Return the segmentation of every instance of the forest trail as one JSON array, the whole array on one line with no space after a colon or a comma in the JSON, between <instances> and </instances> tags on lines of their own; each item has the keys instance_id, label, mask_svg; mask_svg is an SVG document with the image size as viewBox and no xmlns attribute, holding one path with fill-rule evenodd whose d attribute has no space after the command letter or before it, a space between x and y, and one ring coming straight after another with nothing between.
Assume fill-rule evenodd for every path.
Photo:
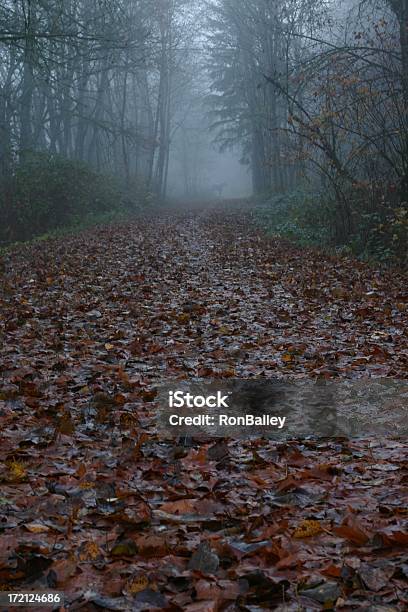
<instances>
[{"instance_id":1,"label":"forest trail","mask_svg":"<svg viewBox=\"0 0 408 612\"><path fill-rule=\"evenodd\" d=\"M346 605L381 602L403 610L405 573L403 546L407 546L403 491L406 445L403 441L330 439L273 443L267 440L210 442L183 449L157 435L149 416L155 401L155 383L179 377L224 378L239 377L408 377L407 297L406 279L394 272L382 272L350 259L329 257L270 237L252 225L248 214L216 210L166 212L122 225L92 229L81 234L15 247L2 261L0 305L1 419L0 463L1 503L0 584L41 588L48 584L65 593L69 610L87 599L103 609L144 609L217 610L234 602L244 606L308 605L315 609L339 599ZM210 540L212 553L202 543Z\"/></svg>"},{"instance_id":2,"label":"forest trail","mask_svg":"<svg viewBox=\"0 0 408 612\"><path fill-rule=\"evenodd\" d=\"M127 225L97 229L72 237L37 243L19 248L12 254L13 272L4 276L6 290L3 305L3 324L10 337L3 348L12 363L37 354L41 366L44 356L57 346L61 358L88 369L92 362L120 363L128 357L128 344L134 342L133 357L142 357L144 372L161 377L182 374L199 376L202 367L220 376L235 374L240 377L259 375L389 376L405 378L407 374L407 311L405 278L393 272L382 273L354 260L328 257L269 237L251 225L249 215L203 209L192 213L172 211ZM77 354L82 342L84 355Z\"/></svg>"}]
</instances>

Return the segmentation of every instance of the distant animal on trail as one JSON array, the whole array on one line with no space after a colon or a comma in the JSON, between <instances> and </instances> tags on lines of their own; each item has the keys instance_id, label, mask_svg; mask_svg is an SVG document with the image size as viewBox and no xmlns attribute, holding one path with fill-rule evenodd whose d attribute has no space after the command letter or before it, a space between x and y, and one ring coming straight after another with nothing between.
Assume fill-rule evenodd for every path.
<instances>
[{"instance_id":1,"label":"distant animal on trail","mask_svg":"<svg viewBox=\"0 0 408 612\"><path fill-rule=\"evenodd\" d=\"M221 198L226 185L225 181L224 183L214 184L210 189L211 192L219 198Z\"/></svg>"}]
</instances>

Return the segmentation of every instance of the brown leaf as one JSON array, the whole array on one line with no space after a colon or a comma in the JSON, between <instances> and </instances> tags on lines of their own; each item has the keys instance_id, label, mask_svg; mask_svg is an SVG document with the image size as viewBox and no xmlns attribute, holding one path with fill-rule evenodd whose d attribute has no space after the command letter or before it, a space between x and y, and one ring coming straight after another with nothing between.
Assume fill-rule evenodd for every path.
<instances>
[{"instance_id":1,"label":"brown leaf","mask_svg":"<svg viewBox=\"0 0 408 612\"><path fill-rule=\"evenodd\" d=\"M360 528L353 526L342 525L338 527L333 528L333 532L340 537L344 538L358 545L363 545L367 543L370 537L366 531Z\"/></svg>"},{"instance_id":2,"label":"brown leaf","mask_svg":"<svg viewBox=\"0 0 408 612\"><path fill-rule=\"evenodd\" d=\"M49 527L39 522L34 522L30 523L26 523L24 526L29 532L38 534L41 533L46 533L51 530L50 529Z\"/></svg>"},{"instance_id":3,"label":"brown leaf","mask_svg":"<svg viewBox=\"0 0 408 612\"><path fill-rule=\"evenodd\" d=\"M161 511L171 514L185 514L192 513L196 511L196 507L198 500L196 499L183 499L173 502L167 502L161 505L160 508Z\"/></svg>"},{"instance_id":4,"label":"brown leaf","mask_svg":"<svg viewBox=\"0 0 408 612\"><path fill-rule=\"evenodd\" d=\"M149 581L148 577L144 574L138 574L140 575L133 576L128 582L125 589L127 592L133 595L138 593L146 589L149 585Z\"/></svg>"},{"instance_id":5,"label":"brown leaf","mask_svg":"<svg viewBox=\"0 0 408 612\"><path fill-rule=\"evenodd\" d=\"M153 557L157 558L165 556L168 552L168 544L165 538L159 536L146 534L136 538L135 541L138 550L138 554L144 557L152 558Z\"/></svg>"},{"instance_id":6,"label":"brown leaf","mask_svg":"<svg viewBox=\"0 0 408 612\"><path fill-rule=\"evenodd\" d=\"M293 534L293 538L305 538L312 537L321 533L322 529L321 525L319 521L313 520L304 520L298 525Z\"/></svg>"}]
</instances>

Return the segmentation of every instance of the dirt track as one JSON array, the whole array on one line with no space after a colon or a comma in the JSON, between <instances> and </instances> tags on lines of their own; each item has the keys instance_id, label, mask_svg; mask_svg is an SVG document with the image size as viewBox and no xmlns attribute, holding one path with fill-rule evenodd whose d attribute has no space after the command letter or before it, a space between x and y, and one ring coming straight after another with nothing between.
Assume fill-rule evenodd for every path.
<instances>
[{"instance_id":1,"label":"dirt track","mask_svg":"<svg viewBox=\"0 0 408 612\"><path fill-rule=\"evenodd\" d=\"M6 261L0 304L2 387L0 391L1 444L0 448L2 529L0 548L0 583L16 587L51 585L65 592L72 610L81 603L87 590L90 609L128 609L233 610L232 605L275 607L286 602L292 611L300 603L316 609L336 598L355 606L379 601L404 609L404 481L405 443L394 441L313 440L274 444L265 440L245 443L229 440L180 448L156 435L148 416L155 401L154 383L179 377L221 378L242 377L380 377L407 378L407 305L404 279L390 273L385 275L356 262L325 257L269 238L249 224L248 216L219 211L172 212L118 227L93 229L81 235L17 248ZM322 596L312 589L320 580L326 589Z\"/></svg>"}]
</instances>

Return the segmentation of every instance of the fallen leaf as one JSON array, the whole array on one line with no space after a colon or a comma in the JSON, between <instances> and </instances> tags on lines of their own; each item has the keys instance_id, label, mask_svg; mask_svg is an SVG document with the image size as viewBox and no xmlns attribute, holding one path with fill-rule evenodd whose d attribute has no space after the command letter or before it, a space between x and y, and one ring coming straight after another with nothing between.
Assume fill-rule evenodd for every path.
<instances>
[{"instance_id":1,"label":"fallen leaf","mask_svg":"<svg viewBox=\"0 0 408 612\"><path fill-rule=\"evenodd\" d=\"M293 534L293 538L305 538L312 537L321 533L322 532L322 528L319 521L313 520L304 520L298 525Z\"/></svg>"}]
</instances>

